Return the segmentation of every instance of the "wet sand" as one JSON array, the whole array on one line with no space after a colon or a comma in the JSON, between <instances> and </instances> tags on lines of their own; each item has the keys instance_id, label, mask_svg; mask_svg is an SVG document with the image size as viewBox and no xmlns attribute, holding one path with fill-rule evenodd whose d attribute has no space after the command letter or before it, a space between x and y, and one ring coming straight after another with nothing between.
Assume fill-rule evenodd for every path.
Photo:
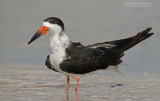
<instances>
[{"instance_id":1,"label":"wet sand","mask_svg":"<svg viewBox=\"0 0 160 101\"><path fill-rule=\"evenodd\" d=\"M77 96L74 90L76 84L76 80L75 78L71 78L70 86L70 90L67 98L66 87L66 77L63 75L49 70L44 66L21 65L9 64L2 64L4 65L0 65L0 100L3 101L66 101L64 100L73 101L107 101L105 100L114 101L158 101L160 97L159 98L160 91L159 86L160 88L160 80L159 75L151 74L147 73L140 74L140 72L135 73L135 71L126 70L120 69L121 73L119 72L101 71L101 70L93 73L86 76L81 77L77 94Z\"/></svg>"}]
</instances>

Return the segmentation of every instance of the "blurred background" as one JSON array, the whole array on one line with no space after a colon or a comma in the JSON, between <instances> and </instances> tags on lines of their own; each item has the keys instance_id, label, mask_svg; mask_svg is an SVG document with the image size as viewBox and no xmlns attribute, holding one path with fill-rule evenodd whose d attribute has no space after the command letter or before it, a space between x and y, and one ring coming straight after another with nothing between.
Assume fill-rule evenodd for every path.
<instances>
[{"instance_id":1,"label":"blurred background","mask_svg":"<svg viewBox=\"0 0 160 101\"><path fill-rule=\"evenodd\" d=\"M50 51L49 48L49 39L47 34L35 41L29 45L27 44L30 39L35 33L42 25L43 20L49 17L58 17L64 22L67 35L71 38L69 39L76 42L81 42L85 45L94 43L107 41L130 37L145 29L149 27L153 28L151 32L155 33L152 37L142 42L126 52L123 58L124 63L130 66L120 66L120 71L126 70L133 71L133 74L136 73L142 74L147 73L151 74L160 75L160 38L160 0L112 0L108 1L104 0L0 0L0 80L4 80L5 76L9 75L9 73L13 73L13 68L16 68L14 72L17 76L20 71L18 69L28 68L33 72L29 72L34 74L36 70L32 71L32 67L36 66L35 70L38 67L44 71L40 73L49 72L53 77L57 74L49 70L45 67L45 62L46 58ZM99 73L99 74L103 73L102 71ZM91 75L96 75L96 73Z\"/></svg>"},{"instance_id":2,"label":"blurred background","mask_svg":"<svg viewBox=\"0 0 160 101\"><path fill-rule=\"evenodd\" d=\"M42 25L43 20L48 17L59 17L64 22L67 34L70 38L70 40L78 42L83 42L84 45L88 44L124 38L137 34L140 31L144 30L148 27L152 27L155 35L141 43L125 53L126 55L123 59L125 63L135 66L130 69L139 69L143 67L152 69L151 70L159 68L160 54L159 55L160 47L159 49L160 29L160 25L159 23L160 19L160 15L159 11L160 7L160 0L142 0L138 1L132 0L117 0L109 1L103 0L97 1L89 0L85 1L65 0L28 0L0 0L0 64L21 64L44 65L46 57L49 53L49 42L47 34L28 46L27 44L30 39L33 35Z\"/></svg>"}]
</instances>

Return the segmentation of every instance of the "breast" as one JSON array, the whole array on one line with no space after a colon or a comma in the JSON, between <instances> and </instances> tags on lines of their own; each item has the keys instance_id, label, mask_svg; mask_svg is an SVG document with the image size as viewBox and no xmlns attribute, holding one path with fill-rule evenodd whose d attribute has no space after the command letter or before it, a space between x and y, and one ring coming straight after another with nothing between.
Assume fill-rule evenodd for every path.
<instances>
[{"instance_id":1,"label":"breast","mask_svg":"<svg viewBox=\"0 0 160 101\"><path fill-rule=\"evenodd\" d=\"M55 69L56 70L60 72L61 72L61 70L59 66L59 65L63 60L63 58L56 54L50 54L49 59L51 64Z\"/></svg>"},{"instance_id":2,"label":"breast","mask_svg":"<svg viewBox=\"0 0 160 101\"><path fill-rule=\"evenodd\" d=\"M51 63L50 60L50 56L48 55L46 59L45 65L50 69L56 72L58 72L55 68Z\"/></svg>"}]
</instances>

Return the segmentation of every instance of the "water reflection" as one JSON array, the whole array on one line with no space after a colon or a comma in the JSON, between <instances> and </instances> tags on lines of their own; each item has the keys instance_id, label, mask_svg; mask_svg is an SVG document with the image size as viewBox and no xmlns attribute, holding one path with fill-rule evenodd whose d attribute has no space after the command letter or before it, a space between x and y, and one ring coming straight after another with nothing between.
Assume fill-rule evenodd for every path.
<instances>
[{"instance_id":1,"label":"water reflection","mask_svg":"<svg viewBox=\"0 0 160 101\"><path fill-rule=\"evenodd\" d=\"M75 92L76 96L74 97L76 97L76 101L79 101L78 91L76 89ZM67 96L66 97L67 101L71 101L69 99L69 92L67 92Z\"/></svg>"}]
</instances>

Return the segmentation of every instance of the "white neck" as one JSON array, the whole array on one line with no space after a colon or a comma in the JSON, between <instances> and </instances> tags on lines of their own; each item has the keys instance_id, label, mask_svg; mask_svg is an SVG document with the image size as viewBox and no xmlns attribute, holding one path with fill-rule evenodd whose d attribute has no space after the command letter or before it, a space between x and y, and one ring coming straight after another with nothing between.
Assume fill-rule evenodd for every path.
<instances>
[{"instance_id":1,"label":"white neck","mask_svg":"<svg viewBox=\"0 0 160 101\"><path fill-rule=\"evenodd\" d=\"M60 63L65 59L66 55L66 48L69 46L70 42L68 36L64 33L66 32L63 32L59 33L49 34L50 42L50 47L51 51L50 56L50 60L51 64L55 66L56 67L58 67L59 63Z\"/></svg>"}]
</instances>

